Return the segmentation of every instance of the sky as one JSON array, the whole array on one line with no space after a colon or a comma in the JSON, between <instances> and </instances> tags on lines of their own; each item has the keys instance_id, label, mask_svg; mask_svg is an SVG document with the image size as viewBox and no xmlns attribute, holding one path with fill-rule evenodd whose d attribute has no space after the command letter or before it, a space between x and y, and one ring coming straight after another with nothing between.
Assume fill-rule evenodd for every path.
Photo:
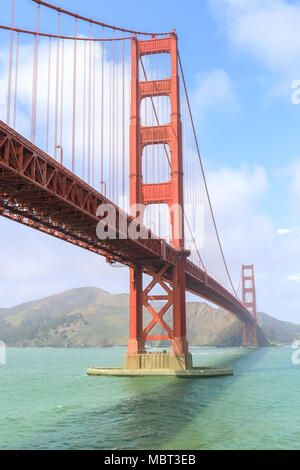
<instances>
[{"instance_id":1,"label":"sky","mask_svg":"<svg viewBox=\"0 0 300 470\"><path fill-rule=\"evenodd\" d=\"M300 87L300 0L210 0L162 1L154 0L149 4L133 1L64 0L55 4L110 24L148 31L168 31L175 28L179 39L179 47L197 130L197 134L210 193L223 248L234 283L238 284L242 264L255 264L258 309L281 319L300 323ZM112 292L128 292L128 268L110 267L98 256L8 220L0 219L0 307L7 307L60 292L66 289L85 286L96 286ZM35 28L35 5L29 0L16 0L16 26ZM10 25L10 2L6 1L1 12L1 24ZM51 16L41 22L41 31L52 32L55 28L55 17ZM7 50L7 36L0 35L0 51ZM0 64L6 60L3 51L0 55Z\"/></svg>"}]
</instances>

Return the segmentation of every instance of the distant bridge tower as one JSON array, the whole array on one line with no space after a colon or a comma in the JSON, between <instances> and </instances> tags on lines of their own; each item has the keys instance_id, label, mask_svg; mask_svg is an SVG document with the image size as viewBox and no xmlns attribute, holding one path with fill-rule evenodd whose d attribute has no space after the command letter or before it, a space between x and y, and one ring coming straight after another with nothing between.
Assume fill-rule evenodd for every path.
<instances>
[{"instance_id":1,"label":"distant bridge tower","mask_svg":"<svg viewBox=\"0 0 300 470\"><path fill-rule=\"evenodd\" d=\"M137 205L167 204L170 210L170 217L172 232L172 246L181 254L179 262L173 267L167 265L162 254L161 265L154 266L151 262L146 260L130 270L130 338L128 346L128 354L125 358L125 368L145 368L145 360L154 362L159 359L152 354L145 358L145 342L151 340L169 340L171 344L171 354L166 355L166 368L192 368L191 356L188 352L188 344L186 338L185 262L189 252L184 249L183 191L182 126L180 112L180 103L177 38L175 32L171 35L161 39L154 37L150 40L144 40L132 39L131 72L131 110L130 133L130 206L134 217L142 216L139 211L131 208ZM147 184L143 182L142 167L143 150L146 146L161 145L169 147L171 175L169 181ZM171 108L171 120L167 125L147 126L141 126L141 103L143 99L160 96L169 96ZM171 75L161 80L140 81L141 59L144 55L170 54L171 62ZM143 269L146 265L152 279L147 287L143 288ZM173 326L168 325L164 320L164 315L171 307L173 311ZM143 323L143 307L152 315L152 320L146 327ZM165 331L165 335L151 334L153 329L158 324ZM153 295L152 290L158 284L164 291L163 295ZM150 304L157 301L159 310ZM171 280L167 285L166 279Z\"/></svg>"},{"instance_id":2,"label":"distant bridge tower","mask_svg":"<svg viewBox=\"0 0 300 470\"><path fill-rule=\"evenodd\" d=\"M254 273L254 265L242 265L242 301L243 305L247 308L252 315L255 321L254 323L244 323L243 336L243 344L246 346L258 346L257 335L257 321L256 298L255 282Z\"/></svg>"}]
</instances>

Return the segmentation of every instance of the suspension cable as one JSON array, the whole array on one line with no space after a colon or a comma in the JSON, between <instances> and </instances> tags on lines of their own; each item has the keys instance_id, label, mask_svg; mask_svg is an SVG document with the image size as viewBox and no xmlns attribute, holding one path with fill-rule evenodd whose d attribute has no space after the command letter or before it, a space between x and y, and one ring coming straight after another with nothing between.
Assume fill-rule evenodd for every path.
<instances>
[{"instance_id":1,"label":"suspension cable","mask_svg":"<svg viewBox=\"0 0 300 470\"><path fill-rule=\"evenodd\" d=\"M33 2L66 15L68 15L81 20L100 26L108 28L113 30L135 34L137 34L149 36L165 36L171 34L171 32L159 33L144 32L132 30L124 28L118 27L94 20L92 18L88 18L77 14L67 10L65 10L52 4L50 4L41 0L32 0Z\"/></svg>"},{"instance_id":2,"label":"suspension cable","mask_svg":"<svg viewBox=\"0 0 300 470\"><path fill-rule=\"evenodd\" d=\"M71 36L67 36L47 33L43 33L38 31L28 30L14 27L10 27L5 25L0 25L0 29L20 33L27 34L35 36L39 36L49 38L60 39L65 40L80 41L103 42L116 41L131 40L134 36L121 37L111 38L97 38L91 37Z\"/></svg>"},{"instance_id":3,"label":"suspension cable","mask_svg":"<svg viewBox=\"0 0 300 470\"><path fill-rule=\"evenodd\" d=\"M200 165L204 183L207 196L214 227L216 233L217 239L221 254L224 264L231 286L236 297L238 296L233 285L232 279L231 279L226 261L223 250L221 244L215 218L212 207L211 200L209 195L208 188L201 157L199 146L196 134L195 128L194 121L192 116L190 103L187 91L186 83L183 71L183 69L179 52L178 53L178 59L182 77L184 88L186 98L188 106L188 110L191 121L192 126L193 134L195 141L198 157Z\"/></svg>"},{"instance_id":4,"label":"suspension cable","mask_svg":"<svg viewBox=\"0 0 300 470\"><path fill-rule=\"evenodd\" d=\"M6 29L10 31L10 44L9 63L8 82L7 103L7 124L10 125L10 121L11 101L11 96L12 74L12 70L13 52L14 34L14 29L15 5L15 0L12 0L11 15L11 26L6 28Z\"/></svg>"}]
</instances>

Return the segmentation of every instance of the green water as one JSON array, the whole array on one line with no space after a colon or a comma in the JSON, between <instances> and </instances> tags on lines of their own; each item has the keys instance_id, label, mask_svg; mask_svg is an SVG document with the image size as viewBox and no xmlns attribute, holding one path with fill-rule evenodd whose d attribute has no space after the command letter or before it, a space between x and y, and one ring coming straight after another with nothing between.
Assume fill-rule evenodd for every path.
<instances>
[{"instance_id":1,"label":"green water","mask_svg":"<svg viewBox=\"0 0 300 470\"><path fill-rule=\"evenodd\" d=\"M200 348L192 350L195 365L233 365L235 376L206 379L150 378L114 378L85 376L87 366L117 366L122 364L124 349L53 349L49 348L7 349L7 364L0 366L0 448L5 449L256 449L300 449L300 366L293 365L291 359L292 349L287 347L257 350Z\"/></svg>"}]
</instances>

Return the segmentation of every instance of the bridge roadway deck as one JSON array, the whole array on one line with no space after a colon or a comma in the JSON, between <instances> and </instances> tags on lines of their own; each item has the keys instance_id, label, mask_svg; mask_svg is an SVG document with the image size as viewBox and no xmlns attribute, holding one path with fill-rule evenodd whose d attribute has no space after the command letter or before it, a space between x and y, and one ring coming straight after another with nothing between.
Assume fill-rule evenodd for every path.
<instances>
[{"instance_id":1,"label":"bridge roadway deck","mask_svg":"<svg viewBox=\"0 0 300 470\"><path fill-rule=\"evenodd\" d=\"M150 266L158 271L168 263L169 269L165 272L166 280L172 280L172 269L181 254L165 241L154 237L150 230L142 228L149 238L129 239L122 239L131 223L135 220L113 203L117 216L116 239L102 241L97 237L96 228L100 218L96 216L97 208L103 204L112 204L105 196L94 189L59 163L0 120L0 215L31 227L131 267L141 264L146 274ZM186 289L236 315L242 321L253 324L252 316L239 300L204 271L187 259L186 270ZM120 225L120 220L126 221Z\"/></svg>"}]
</instances>

